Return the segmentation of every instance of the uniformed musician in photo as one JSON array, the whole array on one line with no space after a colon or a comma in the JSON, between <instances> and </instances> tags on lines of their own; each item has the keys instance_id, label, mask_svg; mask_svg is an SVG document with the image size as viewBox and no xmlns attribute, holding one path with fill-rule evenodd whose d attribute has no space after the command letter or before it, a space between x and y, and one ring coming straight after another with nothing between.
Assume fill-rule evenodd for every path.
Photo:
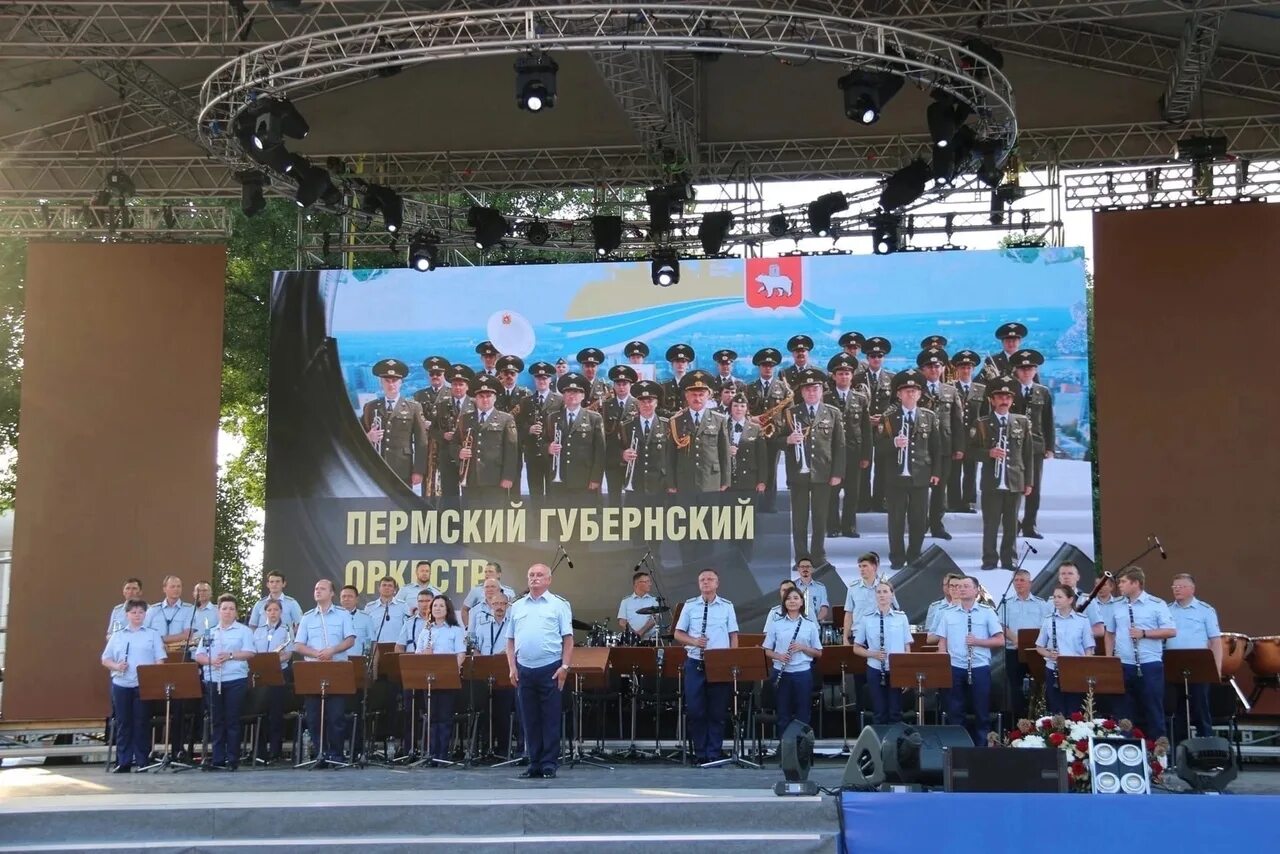
<instances>
[{"instance_id":1,"label":"uniformed musician in photo","mask_svg":"<svg viewBox=\"0 0 1280 854\"><path fill-rule=\"evenodd\" d=\"M866 339L862 333L855 331L850 331L842 334L837 342L842 351L840 355L853 365L854 375L852 383L855 387L865 385L866 381L865 374L865 367L858 358Z\"/></svg>"},{"instance_id":2,"label":"uniformed musician in photo","mask_svg":"<svg viewBox=\"0 0 1280 854\"><path fill-rule=\"evenodd\" d=\"M943 380L944 371L950 360L946 351L937 346L932 346L918 353L917 365L924 376L925 384L920 403L921 407L931 410L936 414L941 434L942 456L942 473L940 481L930 489L929 510L929 537L946 540L953 539L944 524L947 502L946 488L952 467L963 460L967 446L967 437L963 430L963 412L957 388ZM947 341L943 336L929 336L924 342L932 344Z\"/></svg>"},{"instance_id":3,"label":"uniformed musician in photo","mask_svg":"<svg viewBox=\"0 0 1280 854\"><path fill-rule=\"evenodd\" d=\"M609 393L609 386L605 379L598 375L598 369L605 359L604 351L594 347L587 347L578 352L576 359L580 367L581 374L585 379L588 389L585 405L598 412Z\"/></svg>"},{"instance_id":4,"label":"uniformed musician in photo","mask_svg":"<svg viewBox=\"0 0 1280 854\"><path fill-rule=\"evenodd\" d=\"M723 390L727 385L735 390L739 382L734 376L733 369L738 356L735 350L725 348L715 351L712 355L712 359L716 366L716 379L719 388Z\"/></svg>"},{"instance_id":5,"label":"uniformed musician in photo","mask_svg":"<svg viewBox=\"0 0 1280 854\"><path fill-rule=\"evenodd\" d=\"M856 538L861 536L857 527L857 513L861 500L861 491L864 473L869 469L873 446L869 402L864 386L854 386L854 378L861 369L855 358L844 352L833 357L828 363L832 383L825 396L825 402L835 407L842 415L845 443L845 466L841 482L832 488L827 523L826 536Z\"/></svg>"},{"instance_id":6,"label":"uniformed musician in photo","mask_svg":"<svg viewBox=\"0 0 1280 854\"><path fill-rule=\"evenodd\" d=\"M662 397L661 385L651 380L641 380L633 385L632 392L637 404L636 414L621 424L622 448L620 454L624 475L624 488L630 494L624 498L629 503L662 503L673 482L670 475L668 446L670 442L669 420L659 415L657 410Z\"/></svg>"},{"instance_id":7,"label":"uniformed musician in photo","mask_svg":"<svg viewBox=\"0 0 1280 854\"><path fill-rule=\"evenodd\" d=\"M633 393L633 386L640 378L630 365L621 364L611 367L607 375L612 382L612 392L600 406L605 434L606 459L605 478L610 503L616 506L621 504L625 483L626 466L621 456L623 447L622 424L636 415L639 407Z\"/></svg>"},{"instance_id":8,"label":"uniformed musician in photo","mask_svg":"<svg viewBox=\"0 0 1280 854\"><path fill-rule=\"evenodd\" d=\"M787 482L790 494L793 549L796 555L808 554L818 568L826 563L825 539L832 488L840 483L846 468L843 416L836 408L821 402L827 379L823 371L810 367L797 373L795 379L802 401L787 410L786 457Z\"/></svg>"},{"instance_id":9,"label":"uniformed musician in photo","mask_svg":"<svg viewBox=\"0 0 1280 854\"><path fill-rule=\"evenodd\" d=\"M481 356L481 368L473 373L477 376L484 375L496 377L497 373L496 365L500 352L491 341L485 340L476 345L475 352Z\"/></svg>"},{"instance_id":10,"label":"uniformed musician in photo","mask_svg":"<svg viewBox=\"0 0 1280 854\"><path fill-rule=\"evenodd\" d=\"M970 575L957 582L958 601L952 607L939 610L937 619L938 652L949 655L952 675L951 687L947 694L948 724L966 726L976 746L985 746L990 729L991 663L992 651L1004 645L1004 635L995 611L986 605L977 603L978 581ZM965 716L967 708L974 714L970 725Z\"/></svg>"},{"instance_id":11,"label":"uniformed musician in photo","mask_svg":"<svg viewBox=\"0 0 1280 854\"><path fill-rule=\"evenodd\" d=\"M542 440L546 454L552 458L551 494L561 496L577 496L580 500L599 495L602 483L606 452L602 416L582 405L589 391L589 384L582 374L571 372L559 377L557 388L563 399L563 408L558 412L547 416L543 423Z\"/></svg>"},{"instance_id":12,"label":"uniformed musician in photo","mask_svg":"<svg viewBox=\"0 0 1280 854\"><path fill-rule=\"evenodd\" d=\"M1016 352L1010 357L1018 387L1013 403L1012 411L1027 417L1030 423L1034 456L1032 490L1027 494L1021 526L1022 535L1029 538L1038 539L1042 538L1037 526L1043 477L1044 461L1053 457L1056 445L1053 409L1053 395L1047 387L1036 382L1038 367L1044 363L1044 357L1037 351L1024 349Z\"/></svg>"},{"instance_id":13,"label":"uniformed musician in photo","mask_svg":"<svg viewBox=\"0 0 1280 854\"><path fill-rule=\"evenodd\" d=\"M757 512L776 513L777 475L779 457L786 448L784 411L793 403L793 391L775 370L782 359L780 351L769 346L756 351L752 360L758 371L758 378L745 386L751 417L764 432L766 438L768 459L766 466L768 476L764 496L757 508Z\"/></svg>"},{"instance_id":14,"label":"uniformed musician in photo","mask_svg":"<svg viewBox=\"0 0 1280 854\"><path fill-rule=\"evenodd\" d=\"M666 358L672 370L672 378L662 383L663 399L660 404L659 413L666 417L670 417L684 407L684 398L681 385L695 357L695 350L688 344L681 343L670 346L666 352Z\"/></svg>"},{"instance_id":15,"label":"uniformed musician in photo","mask_svg":"<svg viewBox=\"0 0 1280 854\"><path fill-rule=\"evenodd\" d=\"M450 366L448 360L443 357L432 355L423 360L423 367L428 375L428 385L414 393L413 397L422 407L424 414L430 419L435 411L436 404L449 394L449 386L446 380L446 374Z\"/></svg>"},{"instance_id":16,"label":"uniformed musician in photo","mask_svg":"<svg viewBox=\"0 0 1280 854\"><path fill-rule=\"evenodd\" d=\"M629 363L634 366L646 364L645 363L650 353L650 348L645 342L637 340L633 340L624 345L623 352Z\"/></svg>"},{"instance_id":17,"label":"uniformed musician in photo","mask_svg":"<svg viewBox=\"0 0 1280 854\"><path fill-rule=\"evenodd\" d=\"M873 435L879 435L882 416L894 399L893 381L895 373L883 367L884 358L892 349L892 344L884 337L874 336L864 341L863 352L865 356L864 375L868 391L869 413ZM882 469L877 455L873 453L871 468L863 471L862 500L861 510L875 512L886 512L885 485L889 476L893 474L892 469Z\"/></svg>"},{"instance_id":18,"label":"uniformed musician in photo","mask_svg":"<svg viewBox=\"0 0 1280 854\"><path fill-rule=\"evenodd\" d=\"M544 451L543 430L549 419L558 418L563 405L563 397L551 386L556 375L556 367L547 361L536 361L528 367L527 372L533 377L534 387L524 405L520 406L517 418L517 427L522 443L522 452L528 489L531 497L540 498L547 494L550 480L552 476L551 459Z\"/></svg>"},{"instance_id":19,"label":"uniformed musician in photo","mask_svg":"<svg viewBox=\"0 0 1280 854\"><path fill-rule=\"evenodd\" d=\"M402 394L402 384L409 371L408 365L397 359L384 359L373 365L372 372L380 379L383 395L365 404L361 418L362 428L374 449L399 479L413 488L422 485L427 469L429 424L418 402Z\"/></svg>"},{"instance_id":20,"label":"uniformed musician in photo","mask_svg":"<svg viewBox=\"0 0 1280 854\"><path fill-rule=\"evenodd\" d=\"M475 382L475 410L462 416L458 421L454 440L451 444L451 456L458 460L459 478L465 502L470 506L497 506L517 495L520 470L519 448L515 420L510 414L496 409L495 404L501 389L500 380L482 375Z\"/></svg>"},{"instance_id":21,"label":"uniformed musician in photo","mask_svg":"<svg viewBox=\"0 0 1280 854\"><path fill-rule=\"evenodd\" d=\"M814 347L813 339L809 335L798 334L790 337L786 343L786 347L792 358L792 363L781 370L781 377L792 389L798 391L798 380L801 373L812 366L810 362L810 354Z\"/></svg>"},{"instance_id":22,"label":"uniformed musician in photo","mask_svg":"<svg viewBox=\"0 0 1280 854\"><path fill-rule=\"evenodd\" d=\"M517 416L522 404L528 397L529 393L528 389L518 385L519 374L525 370L524 360L514 355L502 355L495 364L500 384L495 403L495 408L499 411Z\"/></svg>"},{"instance_id":23,"label":"uniformed musician in photo","mask_svg":"<svg viewBox=\"0 0 1280 854\"><path fill-rule=\"evenodd\" d=\"M1019 506L1024 496L1030 494L1034 483L1033 448L1030 423L1026 417L1010 412L1016 385L1006 376L986 386L992 412L978 420L971 435L972 452L982 463L981 486L981 501L983 522L983 545L982 570L994 569L998 562L1006 569L1014 568Z\"/></svg>"},{"instance_id":24,"label":"uniformed musician in photo","mask_svg":"<svg viewBox=\"0 0 1280 854\"><path fill-rule=\"evenodd\" d=\"M769 452L763 430L748 415L749 404L745 395L739 391L730 401L728 430L730 443L730 490L742 497L748 497L757 500L764 494L768 479Z\"/></svg>"},{"instance_id":25,"label":"uniformed musician in photo","mask_svg":"<svg viewBox=\"0 0 1280 854\"><path fill-rule=\"evenodd\" d=\"M475 372L465 365L455 364L450 367L446 375L450 385L450 392L437 403L436 416L432 424L432 434L439 447L437 458L440 471L440 494L446 504L456 507L460 493L457 457L450 454L448 449L456 439L458 421L465 414L474 412L475 404L470 394L471 385L475 377Z\"/></svg>"},{"instance_id":26,"label":"uniformed musician in photo","mask_svg":"<svg viewBox=\"0 0 1280 854\"><path fill-rule=\"evenodd\" d=\"M1028 334L1028 328L1020 322L1005 322L995 329L995 338L1001 343L1001 351L990 355L983 362L983 366L980 376L984 382L990 382L1001 377L1012 375L1013 367L1011 360L1012 355L1020 349L1022 341Z\"/></svg>"},{"instance_id":27,"label":"uniformed musician in photo","mask_svg":"<svg viewBox=\"0 0 1280 854\"><path fill-rule=\"evenodd\" d=\"M953 384L960 395L963 429L961 435L967 443L978 420L988 409L985 384L972 380L975 369L982 358L974 350L959 350L950 359L955 378ZM971 513L976 512L978 489L977 482L979 459L974 453L967 453L962 460L952 465L947 490L948 509L952 512Z\"/></svg>"},{"instance_id":28,"label":"uniformed musician in photo","mask_svg":"<svg viewBox=\"0 0 1280 854\"><path fill-rule=\"evenodd\" d=\"M877 463L884 473L888 506L888 531L890 566L896 570L919 559L921 554L927 521L929 488L940 481L942 470L942 435L935 413L918 405L925 383L923 375L917 370L907 370L895 376L893 382L898 402L886 410L880 422Z\"/></svg>"},{"instance_id":29,"label":"uniformed musician in photo","mask_svg":"<svg viewBox=\"0 0 1280 854\"><path fill-rule=\"evenodd\" d=\"M715 569L707 568L698 574L699 595L684 602L674 632L675 641L686 646L688 656L684 666L685 707L688 731L695 762L701 764L718 761L722 756L726 720L732 684L727 682L711 683L707 681L703 656L705 650L738 647L738 623L733 603L718 595L719 576Z\"/></svg>"},{"instance_id":30,"label":"uniformed musician in photo","mask_svg":"<svg viewBox=\"0 0 1280 854\"><path fill-rule=\"evenodd\" d=\"M672 477L669 492L692 495L726 491L730 484L730 460L727 421L724 415L712 411L709 405L713 379L707 371L695 370L685 375L681 389L687 407L669 420L671 441L668 445L668 467Z\"/></svg>"}]
</instances>

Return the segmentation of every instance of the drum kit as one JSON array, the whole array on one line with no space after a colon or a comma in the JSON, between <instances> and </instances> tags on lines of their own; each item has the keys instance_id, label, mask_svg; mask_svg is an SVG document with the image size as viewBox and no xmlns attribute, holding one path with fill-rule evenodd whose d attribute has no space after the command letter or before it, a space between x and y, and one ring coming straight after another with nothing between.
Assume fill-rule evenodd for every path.
<instances>
[{"instance_id":1,"label":"drum kit","mask_svg":"<svg viewBox=\"0 0 1280 854\"><path fill-rule=\"evenodd\" d=\"M666 645L673 640L663 623L663 615L670 613L670 609L666 604L660 604L636 610L637 615L657 617L658 634L652 639L643 638L629 626L619 631L612 628L606 619L593 623L587 623L576 619L572 621L573 629L587 633L586 647L637 647Z\"/></svg>"}]
</instances>

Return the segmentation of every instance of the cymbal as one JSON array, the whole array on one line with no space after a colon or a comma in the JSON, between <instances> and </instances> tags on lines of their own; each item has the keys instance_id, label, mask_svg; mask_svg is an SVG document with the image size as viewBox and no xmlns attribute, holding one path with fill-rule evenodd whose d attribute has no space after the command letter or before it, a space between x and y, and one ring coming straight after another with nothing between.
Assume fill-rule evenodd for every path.
<instances>
[{"instance_id":1,"label":"cymbal","mask_svg":"<svg viewBox=\"0 0 1280 854\"><path fill-rule=\"evenodd\" d=\"M667 606L663 605L656 605L639 609L635 612L640 615L648 616L670 612L671 609Z\"/></svg>"},{"instance_id":2,"label":"cymbal","mask_svg":"<svg viewBox=\"0 0 1280 854\"><path fill-rule=\"evenodd\" d=\"M573 629L579 631L590 631L593 629L593 625L589 623L576 619L572 619L571 624Z\"/></svg>"}]
</instances>

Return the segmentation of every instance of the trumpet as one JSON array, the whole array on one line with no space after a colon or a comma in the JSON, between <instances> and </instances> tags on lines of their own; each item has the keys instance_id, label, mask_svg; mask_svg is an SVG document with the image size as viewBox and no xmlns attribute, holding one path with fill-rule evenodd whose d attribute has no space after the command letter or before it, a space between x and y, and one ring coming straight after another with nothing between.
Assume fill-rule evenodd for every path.
<instances>
[{"instance_id":1,"label":"trumpet","mask_svg":"<svg viewBox=\"0 0 1280 854\"><path fill-rule=\"evenodd\" d=\"M375 411L371 424L370 431L383 431L382 439L374 445L380 454L383 454L386 436L384 429L382 416L380 412Z\"/></svg>"},{"instance_id":2,"label":"trumpet","mask_svg":"<svg viewBox=\"0 0 1280 854\"><path fill-rule=\"evenodd\" d=\"M798 473L801 474L809 474L810 472L808 457L803 439L806 438L809 432L809 428L800 428L795 419L792 412L788 409L786 413L786 419L789 432L794 434L798 431L801 433L802 441L794 445L795 451L795 458L800 467Z\"/></svg>"},{"instance_id":3,"label":"trumpet","mask_svg":"<svg viewBox=\"0 0 1280 854\"><path fill-rule=\"evenodd\" d=\"M624 491L634 491L633 479L636 466L637 459L634 458L627 463ZM630 450L634 452L638 452L639 442L639 421L633 422Z\"/></svg>"},{"instance_id":4,"label":"trumpet","mask_svg":"<svg viewBox=\"0 0 1280 854\"><path fill-rule=\"evenodd\" d=\"M551 464L553 471L552 483L559 484L563 483L561 471L559 454L552 457ZM559 424L557 423L554 429L554 444L560 445L562 440L562 432Z\"/></svg>"},{"instance_id":5,"label":"trumpet","mask_svg":"<svg viewBox=\"0 0 1280 854\"><path fill-rule=\"evenodd\" d=\"M903 415L899 431L897 435L907 440L907 445L897 449L897 459L901 476L910 476L909 465L909 456L910 432L908 428L908 423L904 413Z\"/></svg>"},{"instance_id":6,"label":"trumpet","mask_svg":"<svg viewBox=\"0 0 1280 854\"><path fill-rule=\"evenodd\" d=\"M776 431L776 426L773 419L793 403L789 394L777 404L764 410L762 413L754 417L766 438L771 438Z\"/></svg>"},{"instance_id":7,"label":"trumpet","mask_svg":"<svg viewBox=\"0 0 1280 854\"><path fill-rule=\"evenodd\" d=\"M469 471L470 457L460 461L459 476L459 486L463 488L467 488L467 482ZM464 431L462 445L463 449L471 450L474 446L474 436L472 430L469 428Z\"/></svg>"},{"instance_id":8,"label":"trumpet","mask_svg":"<svg viewBox=\"0 0 1280 854\"><path fill-rule=\"evenodd\" d=\"M1007 481L1007 455L1009 448L1008 428L1004 424L1000 424L999 433L997 443L997 448L1005 452L1006 456L996 460L997 472L997 490L1006 491L1009 489Z\"/></svg>"}]
</instances>

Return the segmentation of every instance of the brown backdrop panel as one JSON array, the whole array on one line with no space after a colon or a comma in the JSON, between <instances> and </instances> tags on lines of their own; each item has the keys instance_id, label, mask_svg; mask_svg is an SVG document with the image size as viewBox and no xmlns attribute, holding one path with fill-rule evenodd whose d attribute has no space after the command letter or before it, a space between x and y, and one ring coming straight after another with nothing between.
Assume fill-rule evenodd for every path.
<instances>
[{"instance_id":1,"label":"brown backdrop panel","mask_svg":"<svg viewBox=\"0 0 1280 854\"><path fill-rule=\"evenodd\" d=\"M1159 533L1170 557L1148 556L1142 563L1152 593L1169 600L1171 575L1184 570L1197 575L1197 595L1216 606L1224 630L1256 635L1280 635L1277 517L1277 476L1280 472L1280 443L1276 442L1275 407L1266 392L1280 315L1280 205L1249 204L1160 210L1101 213L1095 216L1097 422L1099 426L1101 536L1107 567L1113 569L1141 548L1148 534Z\"/></svg>"},{"instance_id":2,"label":"brown backdrop panel","mask_svg":"<svg viewBox=\"0 0 1280 854\"><path fill-rule=\"evenodd\" d=\"M225 256L223 246L31 244L28 257L22 410L4 713L7 720L43 720L102 716L108 711L108 676L99 663L109 609L119 601L122 578L138 574L149 602L160 598L159 579L172 572L183 576L188 597L194 579L209 577L212 558Z\"/></svg>"}]
</instances>

